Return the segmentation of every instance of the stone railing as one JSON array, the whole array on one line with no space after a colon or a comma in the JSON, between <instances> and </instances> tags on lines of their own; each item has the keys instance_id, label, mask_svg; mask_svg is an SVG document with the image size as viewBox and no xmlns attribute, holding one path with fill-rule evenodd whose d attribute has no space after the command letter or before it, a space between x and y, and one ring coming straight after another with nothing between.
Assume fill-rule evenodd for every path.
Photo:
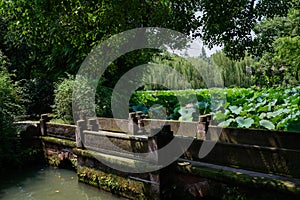
<instances>
[{"instance_id":1,"label":"stone railing","mask_svg":"<svg viewBox=\"0 0 300 200\"><path fill-rule=\"evenodd\" d=\"M102 188L111 189L100 180L102 176L110 177L112 173L119 178L113 181L131 183L138 189L134 192L130 189L126 192L120 192L120 195L130 198L137 199L147 196L160 197L163 190L167 190L170 185L177 184L177 188L174 192L178 195L189 195L195 198L202 196L207 196L219 198L221 194L226 193L226 187L237 186L249 197L255 193L259 199L266 195L272 198L283 198L298 199L300 195L300 133L289 132L231 128L222 128L211 125L211 115L200 116L198 122L184 122L165 120L144 119L142 113L130 113L128 119L121 119L99 118L78 121L76 126L72 125L64 125L47 122L47 116L43 115L38 127L45 143L46 153L53 155L58 155L77 159L80 181L97 184ZM145 153L154 152L166 145L175 138L183 143L190 138L194 139L189 148L172 164L160 170L149 173L126 173L110 168L107 163L112 162L116 165L134 169L137 165L149 162L149 158L138 156L134 153ZM205 158L199 158L199 151L205 141L207 143L217 141L214 147ZM158 163L165 158L157 153L150 161L154 163ZM97 181L93 182L96 174L102 174ZM160 132L153 127L164 127ZM108 145L107 141L114 145ZM260 193L254 192L259 189ZM138 193L143 195L137 197ZM101 160L106 161L101 164Z\"/></svg>"}]
</instances>

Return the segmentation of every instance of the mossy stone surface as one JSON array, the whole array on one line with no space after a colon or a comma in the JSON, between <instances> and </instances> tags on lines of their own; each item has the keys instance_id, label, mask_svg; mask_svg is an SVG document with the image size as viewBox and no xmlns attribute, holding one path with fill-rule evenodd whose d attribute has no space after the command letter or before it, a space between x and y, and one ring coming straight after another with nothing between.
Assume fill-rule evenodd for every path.
<instances>
[{"instance_id":1,"label":"mossy stone surface","mask_svg":"<svg viewBox=\"0 0 300 200\"><path fill-rule=\"evenodd\" d=\"M98 170L86 167L78 167L77 172L79 180L80 181L94 186L105 190L118 195L125 197L129 199L136 199L140 200L149 199L158 199L158 195L149 190L149 185L146 184L139 181L134 180L124 177Z\"/></svg>"}]
</instances>

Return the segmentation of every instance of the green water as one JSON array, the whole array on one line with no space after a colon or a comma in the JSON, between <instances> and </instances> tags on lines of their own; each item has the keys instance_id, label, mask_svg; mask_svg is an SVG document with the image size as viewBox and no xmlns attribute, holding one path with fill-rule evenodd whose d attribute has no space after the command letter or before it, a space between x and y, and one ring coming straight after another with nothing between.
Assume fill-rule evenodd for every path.
<instances>
[{"instance_id":1,"label":"green water","mask_svg":"<svg viewBox=\"0 0 300 200\"><path fill-rule=\"evenodd\" d=\"M112 195L112 194L85 184L78 182L77 176L75 172L71 170L59 169L55 169L46 167L33 170L27 170L22 173L15 174L2 179L0 182L0 199L7 200L75 200L120 200L124 198L122 198Z\"/></svg>"}]
</instances>

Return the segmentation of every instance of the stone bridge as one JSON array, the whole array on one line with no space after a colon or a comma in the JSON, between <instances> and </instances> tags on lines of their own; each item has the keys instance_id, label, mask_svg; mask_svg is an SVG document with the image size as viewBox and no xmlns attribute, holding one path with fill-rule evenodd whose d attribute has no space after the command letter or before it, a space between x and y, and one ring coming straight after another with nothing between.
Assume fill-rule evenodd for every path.
<instances>
[{"instance_id":1,"label":"stone bridge","mask_svg":"<svg viewBox=\"0 0 300 200\"><path fill-rule=\"evenodd\" d=\"M57 124L48 122L47 115L42 115L40 122L21 122L17 123L24 135L38 135L43 144L43 149L48 162L52 165L64 167L71 166L77 170L78 180L131 199L188 199L211 198L221 199L224 194L239 196L243 196L248 199L300 199L300 133L215 127L211 123L211 115L200 116L198 122L185 122L143 119L140 112L130 114L128 119L117 119L101 118L77 121L77 125L69 125ZM169 165L159 170L140 173L134 171L137 166L147 167L150 163L160 163L160 160L166 159L165 155L153 153L151 158L142 156L150 152L156 152L175 138L179 141L178 146L192 138L192 143L188 149L183 152L181 156ZM198 158L199 150L204 141L208 142L213 140L216 132L221 133L217 143L211 152L204 158ZM148 125L152 127L164 127L155 135ZM108 145L105 141L111 142L114 146ZM123 172L122 167L131 172ZM142 153L137 157L135 153Z\"/></svg>"}]
</instances>

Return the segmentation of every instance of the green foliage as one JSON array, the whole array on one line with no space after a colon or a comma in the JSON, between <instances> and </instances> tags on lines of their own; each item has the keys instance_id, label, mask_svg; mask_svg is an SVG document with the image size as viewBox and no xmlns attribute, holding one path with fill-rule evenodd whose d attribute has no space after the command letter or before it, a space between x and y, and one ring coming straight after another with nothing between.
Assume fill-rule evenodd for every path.
<instances>
[{"instance_id":1,"label":"green foliage","mask_svg":"<svg viewBox=\"0 0 300 200\"><path fill-rule=\"evenodd\" d=\"M53 104L53 87L52 83L48 80L44 78L34 78L36 79L24 80L23 81L22 87L20 91L22 98L22 103L26 109L26 114L29 115L38 117L41 114L46 113L50 113L51 109L50 105Z\"/></svg>"},{"instance_id":2,"label":"green foliage","mask_svg":"<svg viewBox=\"0 0 300 200\"><path fill-rule=\"evenodd\" d=\"M288 86L299 85L300 76L299 71L299 34L300 6L299 1L293 0L273 1L275 0L259 0L261 1L246 0L238 1L224 0L213 1L205 0L200 3L203 14L200 18L202 25L202 32L194 35L201 35L204 40L211 47L214 45L224 46L223 52L231 58L238 59L243 58L245 54L250 53L251 56L255 56L256 63L249 62L250 57L246 64L245 60L238 64L234 64L229 58L224 58L220 61L215 61L220 55L216 54L213 58L216 63L224 69L223 74L224 82L226 87L233 85L239 85L244 87L248 87L254 83L259 86L266 86L270 87L279 85ZM244 75L246 65L252 72L252 80L248 77ZM245 82L245 84L229 81L231 80ZM237 78L232 79L233 75Z\"/></svg>"},{"instance_id":3,"label":"green foliage","mask_svg":"<svg viewBox=\"0 0 300 200\"><path fill-rule=\"evenodd\" d=\"M226 187L226 193L222 196L222 200L246 200L246 198L244 194L242 194L239 192L237 187Z\"/></svg>"},{"instance_id":4,"label":"green foliage","mask_svg":"<svg viewBox=\"0 0 300 200\"><path fill-rule=\"evenodd\" d=\"M203 48L203 56L201 55L197 57L186 59L172 55L166 52L152 57L152 58L149 64L161 65L161 71L157 71L154 73L149 70L144 73L143 80L151 81L151 83L165 83L166 85L177 86L177 89L184 89L191 88L195 89L220 86L220 82L225 84L221 86L230 87L249 87L253 84L252 67L254 65L254 61L248 54L243 60L237 61L232 60L226 57L225 53L221 51L214 54L209 58L205 57L205 51ZM169 88L156 84L147 85L142 89L149 90L157 90L172 89L174 88ZM163 68L170 67L181 75L183 79L174 79L174 73L166 73ZM157 76L157 74L164 74L164 77ZM190 85L185 84L186 80Z\"/></svg>"},{"instance_id":5,"label":"green foliage","mask_svg":"<svg viewBox=\"0 0 300 200\"><path fill-rule=\"evenodd\" d=\"M1 170L6 167L10 167L17 166L19 159L20 161L20 157L18 146L17 130L13 123L16 116L22 114L22 108L19 103L20 98L17 93L19 89L17 85L13 84L9 74L7 72L5 67L7 66L8 60L3 56L0 50L0 168Z\"/></svg>"},{"instance_id":6,"label":"green foliage","mask_svg":"<svg viewBox=\"0 0 300 200\"><path fill-rule=\"evenodd\" d=\"M277 17L271 20L267 20L261 24L257 28L261 33L259 37L260 42L268 42L269 46L265 48L265 52L260 60L256 65L255 75L257 84L260 85L274 86L281 85L299 85L300 77L300 64L300 31L299 27L300 13L300 9L290 9L287 17Z\"/></svg>"},{"instance_id":7,"label":"green foliage","mask_svg":"<svg viewBox=\"0 0 300 200\"><path fill-rule=\"evenodd\" d=\"M277 39L283 37L291 36L295 36L299 35L299 22L298 24L299 18L299 7L295 6L294 7L290 7L288 11L285 15L281 16L276 16L273 18L267 18L263 20L258 24L255 27L256 38L255 39L258 46L257 45L257 50L261 54L255 53L260 56L265 52L272 52L272 43Z\"/></svg>"},{"instance_id":8,"label":"green foliage","mask_svg":"<svg viewBox=\"0 0 300 200\"><path fill-rule=\"evenodd\" d=\"M249 87L252 85L252 81L251 76L252 71L251 67L254 63L253 59L248 55L245 56L242 60L238 61L231 60L230 58L226 57L225 53L222 51L216 53L212 55L212 59L213 63L217 66L221 72L225 87L233 87L231 86L240 87Z\"/></svg>"},{"instance_id":9,"label":"green foliage","mask_svg":"<svg viewBox=\"0 0 300 200\"><path fill-rule=\"evenodd\" d=\"M130 29L144 27L161 27L168 28L188 34L199 26L194 14L197 10L198 0L179 0L175 2L168 0L163 1L159 0L150 1L128 0L97 1L93 0L85 1L79 0L59 1L55 0L51 1L40 1L17 0L13 1L0 1L1 29L3 26L3 44L3 48L12 61L13 64L9 70L16 70L18 79L27 79L39 77L48 77L55 81L66 73L75 74L84 59L93 47L113 35ZM130 68L130 62L118 63L118 69L126 65L126 69ZM112 78L107 73L107 79Z\"/></svg>"},{"instance_id":10,"label":"green foliage","mask_svg":"<svg viewBox=\"0 0 300 200\"><path fill-rule=\"evenodd\" d=\"M0 52L0 79L1 83L0 88L0 104L1 112L5 117L12 118L12 119L17 115L22 113L22 110L20 104L19 106L19 101L21 100L20 96L18 96L17 92L19 89L17 85L13 83L11 79L11 75L7 72L6 68L8 61L5 56L4 57L1 51Z\"/></svg>"},{"instance_id":11,"label":"green foliage","mask_svg":"<svg viewBox=\"0 0 300 200\"><path fill-rule=\"evenodd\" d=\"M72 95L74 83L74 77L70 76L68 78L64 79L59 83L58 82L55 86L54 95L54 102L53 111L56 116L56 118L61 119L65 122L68 123L75 123L73 122L72 105Z\"/></svg>"},{"instance_id":12,"label":"green foliage","mask_svg":"<svg viewBox=\"0 0 300 200\"><path fill-rule=\"evenodd\" d=\"M279 17L286 16L290 8L299 5L299 1L293 0L283 0L279 1L271 0L261 0L257 1L251 0L241 0L237 1L229 0L218 0L214 1L208 0L203 0L200 4L200 11L204 14L200 17L202 32L194 35L201 35L205 42L211 47L214 45L222 46L223 44L225 53L234 59L243 58L246 51L254 54L260 56L263 52L272 42L272 38L265 38L268 40L263 40L253 37L253 30L258 36L261 32L254 27L265 19L271 19L275 17ZM271 30L270 34L275 34Z\"/></svg>"},{"instance_id":13,"label":"green foliage","mask_svg":"<svg viewBox=\"0 0 300 200\"><path fill-rule=\"evenodd\" d=\"M69 75L68 78L62 79L55 85L54 96L54 100L53 111L56 116L56 121L62 121L66 123L74 124L73 115L72 105L73 95L73 90L74 84L79 84L82 91L86 93L82 96L73 98L80 98L82 105L76 105L81 109L82 113L81 114L83 118L89 113L91 109L95 109L97 116L102 117L112 117L111 108L111 96L112 92L111 88L103 87L100 82L97 88L96 93L97 94L93 94L90 86L88 80L80 80L79 83L76 83L74 76ZM85 103L88 99L84 96L91 96L95 96L95 107L90 108L86 107Z\"/></svg>"},{"instance_id":14,"label":"green foliage","mask_svg":"<svg viewBox=\"0 0 300 200\"><path fill-rule=\"evenodd\" d=\"M13 119L18 115L22 114L23 109L20 105L20 103L21 97L17 94L20 89L11 79L11 75L7 72L6 67L9 62L5 56L4 57L1 51L0 52L0 79L1 83L0 88L0 106L2 115L9 120L9 119Z\"/></svg>"},{"instance_id":15,"label":"green foliage","mask_svg":"<svg viewBox=\"0 0 300 200\"><path fill-rule=\"evenodd\" d=\"M201 114L206 114L210 113L212 108L210 107L211 103L211 92L205 89L201 89L197 90L180 90L174 91L176 90L164 91L137 91L132 97L130 102L130 106L133 111L135 106L140 104L140 107L144 107L148 108L149 112L151 118L154 118L153 109L156 108L158 112L165 113L164 118L178 120L178 119L186 121L190 121L195 118L194 114L199 112ZM198 102L190 102L189 99L193 99L196 97L198 100ZM179 103L177 97L181 99L181 106ZM162 107L164 107L164 111ZM147 109L144 110L147 111Z\"/></svg>"},{"instance_id":16,"label":"green foliage","mask_svg":"<svg viewBox=\"0 0 300 200\"><path fill-rule=\"evenodd\" d=\"M136 112L140 111L144 114L148 113L148 108L144 105L142 104L137 104L139 105L132 106L132 110L135 112ZM158 113L156 112L160 109L158 108L151 109L150 107L149 111L152 111L154 115L154 113Z\"/></svg>"},{"instance_id":17,"label":"green foliage","mask_svg":"<svg viewBox=\"0 0 300 200\"><path fill-rule=\"evenodd\" d=\"M194 115L196 111L193 104L189 104L187 105L185 106L187 107L179 108L181 109L177 112L181 115L178 120L181 121L193 121L197 120L197 117Z\"/></svg>"},{"instance_id":18,"label":"green foliage","mask_svg":"<svg viewBox=\"0 0 300 200\"><path fill-rule=\"evenodd\" d=\"M141 104L150 110L153 105L162 105L166 110L165 118L170 119L190 120L193 118L197 120L196 115L194 118L193 114L195 114L194 109L199 109L199 113L200 115L212 113L215 121L219 122L219 126L227 127L227 126L243 128L259 128L273 130L300 131L299 123L300 121L300 86L292 88L283 88L281 87L265 89L253 88L244 89L240 88L218 89L210 89L175 91L137 91L131 100L131 106ZM226 102L214 103L214 100L218 94L221 98L223 93ZM190 95L196 95L198 102L194 103L188 101ZM184 98L187 100L182 105L179 105L177 97Z\"/></svg>"},{"instance_id":19,"label":"green foliage","mask_svg":"<svg viewBox=\"0 0 300 200\"><path fill-rule=\"evenodd\" d=\"M172 55L167 52L165 52L158 55L153 56L149 64L153 64L157 65L157 64L161 66L161 72L149 73L151 72L145 72L143 79L152 81L150 83L160 83L166 80L170 81L166 85L183 87L178 89L185 89L191 87L195 89L202 88L206 88L207 84L212 85L216 85L218 82L217 78L213 70L214 69L211 65L208 58L200 56L196 58L190 58L186 59L176 56ZM167 74L163 71L163 67L167 67L166 66L171 68L182 75L183 78L179 80L171 77L175 74L171 73ZM148 85L143 88L147 90L152 89L152 90L159 89L167 89L159 85ZM204 81L206 77L210 77L208 84ZM163 78L156 75L158 74L166 74ZM189 82L190 86L186 85L185 82ZM159 81L159 78L164 79Z\"/></svg>"},{"instance_id":20,"label":"green foliage","mask_svg":"<svg viewBox=\"0 0 300 200\"><path fill-rule=\"evenodd\" d=\"M61 161L61 159L57 156L48 156L48 162L50 166L58 167L60 165Z\"/></svg>"},{"instance_id":21,"label":"green foliage","mask_svg":"<svg viewBox=\"0 0 300 200\"><path fill-rule=\"evenodd\" d=\"M108 87L103 86L101 83L99 83L97 89L95 96L95 98L96 108L95 108L97 116L102 117L112 117L111 107L111 103L112 89Z\"/></svg>"},{"instance_id":22,"label":"green foliage","mask_svg":"<svg viewBox=\"0 0 300 200\"><path fill-rule=\"evenodd\" d=\"M80 181L99 187L104 188L109 191L116 194L122 194L126 193L137 198L138 199L145 199L145 194L138 191L141 191L141 187L139 183L130 181L130 180L122 178L118 176L89 168L83 167L78 167L77 170L77 174L79 178Z\"/></svg>"},{"instance_id":23,"label":"green foliage","mask_svg":"<svg viewBox=\"0 0 300 200\"><path fill-rule=\"evenodd\" d=\"M251 128L263 128L271 130L275 129L278 130L295 131L295 129L290 128L291 125L300 122L300 117L299 104L300 100L299 95L300 91L300 87L285 89L280 87L273 89L274 88L266 89L248 89L248 91L240 92L236 89L235 92L240 94L236 97L239 97L229 100L228 97L232 94L227 93L227 103L225 107L224 111L218 111L215 115L214 119L219 120L226 120L219 124L221 126L229 126ZM300 131L300 127L298 127L296 131Z\"/></svg>"},{"instance_id":24,"label":"green foliage","mask_svg":"<svg viewBox=\"0 0 300 200\"><path fill-rule=\"evenodd\" d=\"M201 35L210 48L214 45L223 45L225 53L233 58L243 58L246 52L256 55L260 61L254 72L256 83L262 85L277 85L281 84L294 85L299 81L299 37L299 2L295 0L283 0L278 2L273 0L243 0L237 1L225 0L210 1L184 0L172 1L168 0L142 1L137 0L89 1L74 0L64 1L38 1L16 0L14 1L0 1L0 15L1 49L8 55L12 63L8 70L15 73L17 80L40 78L47 78L55 82L66 73L75 74L84 59L94 46L115 34L134 28L154 26L168 28L187 34L193 32L195 36ZM191 63L196 63L204 69L206 76L210 76L215 74L211 67L212 62L206 58L204 51L201 59L187 61L174 57L166 56L152 59L152 63L160 63L168 65L182 73L190 81L193 88L203 88L205 85L199 73L193 69ZM223 79L226 87L236 86L246 87L252 84L244 69L253 65L249 57L239 62L227 61L222 53L214 56L214 64L218 65L222 72ZM154 52L149 50L142 50L138 52L131 52L115 61L105 73L103 85L112 88L122 75L134 66L149 62ZM211 78L211 83L205 83L212 85L217 81ZM198 16L194 14L198 11L202 13Z\"/></svg>"}]
</instances>

